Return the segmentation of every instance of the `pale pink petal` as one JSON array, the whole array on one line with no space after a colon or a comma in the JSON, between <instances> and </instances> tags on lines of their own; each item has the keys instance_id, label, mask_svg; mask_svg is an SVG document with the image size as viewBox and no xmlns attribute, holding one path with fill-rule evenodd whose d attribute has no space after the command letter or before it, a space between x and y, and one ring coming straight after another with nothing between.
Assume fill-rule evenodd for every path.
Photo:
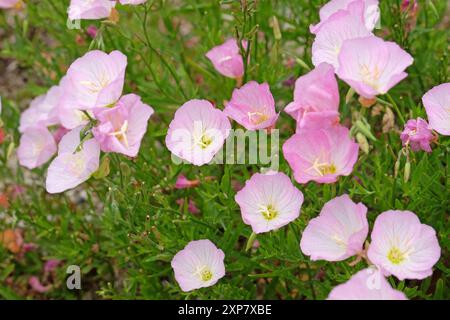
<instances>
[{"instance_id":1,"label":"pale pink petal","mask_svg":"<svg viewBox=\"0 0 450 320\"><path fill-rule=\"evenodd\" d=\"M30 127L22 134L17 152L20 165L32 169L36 168L44 164L55 154L56 154L57 148L55 140L46 127Z\"/></svg>"},{"instance_id":2,"label":"pale pink petal","mask_svg":"<svg viewBox=\"0 0 450 320\"><path fill-rule=\"evenodd\" d=\"M221 45L215 47L206 53L206 57L212 62L216 70L223 75L227 77L234 78L238 78L243 76L244 70L244 66L242 57L240 54L240 49L236 40L234 39L229 39ZM247 43L243 42L244 48L247 47Z\"/></svg>"},{"instance_id":3,"label":"pale pink petal","mask_svg":"<svg viewBox=\"0 0 450 320\"><path fill-rule=\"evenodd\" d=\"M108 17L111 13L112 7L113 9L116 3L117 2L109 0L71 0L68 13L70 20L87 19L100 19Z\"/></svg>"},{"instance_id":4,"label":"pale pink petal","mask_svg":"<svg viewBox=\"0 0 450 320\"><path fill-rule=\"evenodd\" d=\"M430 125L432 129L443 135L450 135L450 82L448 82L437 86L428 91L423 97L422 99L428 118Z\"/></svg>"}]
</instances>

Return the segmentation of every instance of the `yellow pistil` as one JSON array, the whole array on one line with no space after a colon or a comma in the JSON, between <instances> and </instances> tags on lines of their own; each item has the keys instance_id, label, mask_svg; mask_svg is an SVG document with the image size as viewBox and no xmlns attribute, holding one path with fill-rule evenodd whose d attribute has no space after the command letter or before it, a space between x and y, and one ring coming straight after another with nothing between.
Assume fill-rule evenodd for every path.
<instances>
[{"instance_id":1,"label":"yellow pistil","mask_svg":"<svg viewBox=\"0 0 450 320\"><path fill-rule=\"evenodd\" d=\"M213 138L209 136L205 133L203 133L196 143L200 148L205 149L213 142Z\"/></svg>"},{"instance_id":2,"label":"yellow pistil","mask_svg":"<svg viewBox=\"0 0 450 320\"><path fill-rule=\"evenodd\" d=\"M274 206L270 204L271 205L265 206L260 206L260 210L257 212L260 212L267 221L270 221L274 219L278 216L278 212L274 207Z\"/></svg>"},{"instance_id":3,"label":"yellow pistil","mask_svg":"<svg viewBox=\"0 0 450 320\"><path fill-rule=\"evenodd\" d=\"M378 91L379 85L378 81L381 76L381 71L377 65L374 66L373 70L371 70L366 64L360 66L360 73L363 79L363 82Z\"/></svg>"},{"instance_id":4,"label":"yellow pistil","mask_svg":"<svg viewBox=\"0 0 450 320\"><path fill-rule=\"evenodd\" d=\"M116 136L118 140L124 144L127 149L129 146L127 136L128 125L128 121L126 119L123 124L119 130L111 133L108 135L112 136Z\"/></svg>"},{"instance_id":5,"label":"yellow pistil","mask_svg":"<svg viewBox=\"0 0 450 320\"><path fill-rule=\"evenodd\" d=\"M327 162L321 163L319 162L319 158L317 158L314 162L311 167L306 170L313 170L317 172L320 176L322 176L330 174L335 174L337 170L334 164L332 163L325 163Z\"/></svg>"},{"instance_id":6,"label":"yellow pistil","mask_svg":"<svg viewBox=\"0 0 450 320\"><path fill-rule=\"evenodd\" d=\"M265 114L260 112L248 112L247 114L250 122L255 125L258 125L262 123L267 120L268 120L269 117Z\"/></svg>"},{"instance_id":7,"label":"yellow pistil","mask_svg":"<svg viewBox=\"0 0 450 320\"><path fill-rule=\"evenodd\" d=\"M400 264L401 262L405 260L405 256L398 248L394 247L392 247L387 256L390 262L391 262L396 265Z\"/></svg>"},{"instance_id":8,"label":"yellow pistil","mask_svg":"<svg viewBox=\"0 0 450 320\"><path fill-rule=\"evenodd\" d=\"M210 280L211 280L213 275L211 271L207 269L204 269L201 273L201 277L202 281L206 282Z\"/></svg>"}]
</instances>

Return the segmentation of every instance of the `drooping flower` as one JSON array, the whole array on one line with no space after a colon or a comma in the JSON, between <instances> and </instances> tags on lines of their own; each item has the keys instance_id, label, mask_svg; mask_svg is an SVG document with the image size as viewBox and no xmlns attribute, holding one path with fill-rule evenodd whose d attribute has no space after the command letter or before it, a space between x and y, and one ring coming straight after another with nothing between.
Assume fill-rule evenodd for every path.
<instances>
[{"instance_id":1,"label":"drooping flower","mask_svg":"<svg viewBox=\"0 0 450 320\"><path fill-rule=\"evenodd\" d=\"M45 273L49 273L55 271L57 267L61 264L62 261L57 259L51 259L47 261L46 262L44 265L44 271Z\"/></svg>"},{"instance_id":2,"label":"drooping flower","mask_svg":"<svg viewBox=\"0 0 450 320\"><path fill-rule=\"evenodd\" d=\"M367 254L370 261L381 269L383 273L387 276L392 274L401 280L408 279L424 279L432 274L432 268L439 259L441 252L435 230L431 227L421 223L417 216L412 212L408 211L390 210L380 214L375 221L371 236L372 241L369 247Z\"/></svg>"},{"instance_id":3,"label":"drooping flower","mask_svg":"<svg viewBox=\"0 0 450 320\"><path fill-rule=\"evenodd\" d=\"M80 126L67 133L61 140L58 147L58 156L53 160L48 169L46 183L46 190L50 193L59 193L75 187L89 179L92 174L99 168L100 148L98 142L94 139L85 140L81 146L80 134L83 126Z\"/></svg>"},{"instance_id":4,"label":"drooping flower","mask_svg":"<svg viewBox=\"0 0 450 320\"><path fill-rule=\"evenodd\" d=\"M196 206L195 202L191 199L189 199L188 202L188 211L193 214L196 215L197 215L200 213L200 209ZM183 198L181 198L176 200L176 203L182 207L185 205L185 199Z\"/></svg>"},{"instance_id":5,"label":"drooping flower","mask_svg":"<svg viewBox=\"0 0 450 320\"><path fill-rule=\"evenodd\" d=\"M61 120L70 112L74 110L87 110L95 108L110 106L117 102L122 94L127 63L127 57L118 51L114 51L109 54L98 50L94 50L87 53L82 57L75 60L69 68L66 77L62 80L61 85L64 91L64 97L61 102L60 107L62 113ZM68 126L67 128L72 129L73 125Z\"/></svg>"},{"instance_id":6,"label":"drooping flower","mask_svg":"<svg viewBox=\"0 0 450 320\"><path fill-rule=\"evenodd\" d=\"M12 9L14 8L19 9L21 8L23 4L22 0L0 0L0 8L3 9Z\"/></svg>"},{"instance_id":7,"label":"drooping flower","mask_svg":"<svg viewBox=\"0 0 450 320\"><path fill-rule=\"evenodd\" d=\"M278 229L284 226L298 218L304 198L302 193L294 186L288 176L283 173L270 173L264 174L256 173L247 181L243 189L238 192L235 197L236 202L239 204L243 221L252 227L253 232L260 233Z\"/></svg>"},{"instance_id":8,"label":"drooping flower","mask_svg":"<svg viewBox=\"0 0 450 320\"><path fill-rule=\"evenodd\" d=\"M343 44L345 40L369 36L372 34L366 27L364 23L363 10L363 3L360 1L355 1L349 5L347 10L340 10L329 18L321 27L317 34L312 46L312 63L316 66L324 62L331 64L335 68L339 67L339 62L338 58Z\"/></svg>"},{"instance_id":9,"label":"drooping flower","mask_svg":"<svg viewBox=\"0 0 450 320\"><path fill-rule=\"evenodd\" d=\"M328 22L328 19L337 13L341 10L348 10L350 4L357 2L363 2L363 7L364 23L366 27L371 32L375 27L380 17L379 4L379 0L331 0L322 7L319 12L320 20L318 24L310 26L310 31L315 34L317 34L324 23Z\"/></svg>"},{"instance_id":10,"label":"drooping flower","mask_svg":"<svg viewBox=\"0 0 450 320\"><path fill-rule=\"evenodd\" d=\"M428 91L423 97L422 99L428 118L431 128L439 133L443 135L450 135L450 82L448 82L437 86Z\"/></svg>"},{"instance_id":11,"label":"drooping flower","mask_svg":"<svg viewBox=\"0 0 450 320\"><path fill-rule=\"evenodd\" d=\"M332 66L326 63L322 63L313 70L297 79L295 83L294 97L294 101L286 106L285 111L297 121L297 128L310 127L323 128L325 123L333 123L339 121L339 114L338 110L339 104L339 96L338 85L334 74L334 70Z\"/></svg>"},{"instance_id":12,"label":"drooping flower","mask_svg":"<svg viewBox=\"0 0 450 320\"><path fill-rule=\"evenodd\" d=\"M244 73L244 66L243 59L240 53L240 49L236 39L229 39L223 43L213 48L206 53L206 57L212 62L216 70L221 74L227 77L232 78L241 78ZM246 49L247 44L244 40L243 45Z\"/></svg>"},{"instance_id":13,"label":"drooping flower","mask_svg":"<svg viewBox=\"0 0 450 320\"><path fill-rule=\"evenodd\" d=\"M376 268L371 267L361 270L350 278L346 283L336 286L330 293L327 300L407 300L406 295L400 291L392 288L388 281L384 277Z\"/></svg>"},{"instance_id":14,"label":"drooping flower","mask_svg":"<svg viewBox=\"0 0 450 320\"><path fill-rule=\"evenodd\" d=\"M227 104L224 110L224 113L249 130L255 130L273 127L278 117L275 108L275 102L269 87L268 83L259 84L254 81L250 81L240 88L233 91L232 98Z\"/></svg>"},{"instance_id":15,"label":"drooping flower","mask_svg":"<svg viewBox=\"0 0 450 320\"><path fill-rule=\"evenodd\" d=\"M409 145L413 151L417 151L422 150L428 152L432 152L430 144L434 138L433 134L429 127L428 123L424 120L420 118L408 120L405 126L403 131L400 136L403 146Z\"/></svg>"},{"instance_id":16,"label":"drooping flower","mask_svg":"<svg viewBox=\"0 0 450 320\"><path fill-rule=\"evenodd\" d=\"M22 135L20 139L20 144L18 148L17 153L20 165L32 169L36 168L46 163L57 151L57 147L56 142L53 136L46 127L29 127Z\"/></svg>"},{"instance_id":17,"label":"drooping flower","mask_svg":"<svg viewBox=\"0 0 450 320\"><path fill-rule=\"evenodd\" d=\"M323 129L302 129L286 141L283 146L283 153L285 158L294 172L294 176L297 182L302 183L313 181L320 183L332 183L336 182L339 176L348 176L352 171L358 157L358 145L354 140L350 138L348 129L341 126L334 126Z\"/></svg>"},{"instance_id":18,"label":"drooping flower","mask_svg":"<svg viewBox=\"0 0 450 320\"><path fill-rule=\"evenodd\" d=\"M185 176L181 174L180 174L177 179L176 183L175 184L175 188L178 189L193 188L198 186L199 184L200 186L200 180L196 179L194 180L190 180Z\"/></svg>"},{"instance_id":19,"label":"drooping flower","mask_svg":"<svg viewBox=\"0 0 450 320\"><path fill-rule=\"evenodd\" d=\"M191 163L200 166L210 162L218 151L219 152L230 132L231 126L227 116L221 111L217 109L207 100L199 100L195 99L187 102L180 107L176 112L174 118L170 124L168 132L165 140L168 148L174 155Z\"/></svg>"},{"instance_id":20,"label":"drooping flower","mask_svg":"<svg viewBox=\"0 0 450 320\"><path fill-rule=\"evenodd\" d=\"M52 287L51 285L44 286L41 282L38 277L34 276L31 276L28 282L33 291L40 293L44 293L49 291Z\"/></svg>"},{"instance_id":21,"label":"drooping flower","mask_svg":"<svg viewBox=\"0 0 450 320\"><path fill-rule=\"evenodd\" d=\"M70 5L68 11L69 19L72 20L85 19L89 20L94 19L100 19L109 17L113 8L115 7L116 2L109 0L71 0Z\"/></svg>"},{"instance_id":22,"label":"drooping flower","mask_svg":"<svg viewBox=\"0 0 450 320\"><path fill-rule=\"evenodd\" d=\"M379 94L385 94L394 86L408 76L404 70L413 63L413 58L395 43L384 40L374 36L369 37L347 40L343 44L339 56L339 66L336 72L339 77L353 88L357 93L366 98L370 99Z\"/></svg>"},{"instance_id":23,"label":"drooping flower","mask_svg":"<svg viewBox=\"0 0 450 320\"><path fill-rule=\"evenodd\" d=\"M178 252L173 258L171 264L175 274L175 278L182 290L186 292L204 287L208 287L213 285L221 278L225 275L224 255L223 251L217 248L210 240L205 239L189 242L184 249Z\"/></svg>"},{"instance_id":24,"label":"drooping flower","mask_svg":"<svg viewBox=\"0 0 450 320\"><path fill-rule=\"evenodd\" d=\"M91 25L87 27L86 32L92 39L96 38L96 37L98 33L98 29L95 25Z\"/></svg>"},{"instance_id":25,"label":"drooping flower","mask_svg":"<svg viewBox=\"0 0 450 320\"><path fill-rule=\"evenodd\" d=\"M148 121L154 111L151 107L143 103L140 97L134 94L129 94L120 98L116 105L110 108L99 108L94 111L95 116L99 123L92 131L94 136L99 143L102 151L107 152L115 152L124 154L131 157L135 157L138 154L142 139L147 129Z\"/></svg>"},{"instance_id":26,"label":"drooping flower","mask_svg":"<svg viewBox=\"0 0 450 320\"><path fill-rule=\"evenodd\" d=\"M354 203L348 195L344 194L327 202L322 209L319 216L310 220L306 228L303 233L300 244L301 251L306 255L310 256L311 260L341 261L359 253L363 250L364 242L368 234L367 207L361 203Z\"/></svg>"}]
</instances>

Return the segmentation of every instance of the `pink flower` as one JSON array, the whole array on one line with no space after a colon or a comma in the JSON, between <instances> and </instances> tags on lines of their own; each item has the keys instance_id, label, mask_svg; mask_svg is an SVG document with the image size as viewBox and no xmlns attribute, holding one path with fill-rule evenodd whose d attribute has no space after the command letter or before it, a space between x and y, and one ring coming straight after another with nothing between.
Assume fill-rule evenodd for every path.
<instances>
[{"instance_id":1,"label":"pink flower","mask_svg":"<svg viewBox=\"0 0 450 320\"><path fill-rule=\"evenodd\" d=\"M0 8L3 9L10 9L19 7L21 3L21 0L0 0Z\"/></svg>"},{"instance_id":2,"label":"pink flower","mask_svg":"<svg viewBox=\"0 0 450 320\"><path fill-rule=\"evenodd\" d=\"M313 260L341 261L361 252L363 249L364 242L368 234L367 207L361 203L354 203L348 195L344 194L327 202L322 209L319 216L310 220L306 228L303 233L300 244L301 251L306 255L310 256L312 261Z\"/></svg>"},{"instance_id":3,"label":"pink flower","mask_svg":"<svg viewBox=\"0 0 450 320\"><path fill-rule=\"evenodd\" d=\"M198 208L193 200L189 199L188 204L188 211L191 213L195 215L200 213L200 209L198 209ZM176 203L181 206L184 206L185 200L184 198L181 198L176 200Z\"/></svg>"},{"instance_id":4,"label":"pink flower","mask_svg":"<svg viewBox=\"0 0 450 320\"><path fill-rule=\"evenodd\" d=\"M28 282L32 289L36 292L40 293L44 293L50 290L51 289L51 285L44 286L36 276L31 276Z\"/></svg>"},{"instance_id":5,"label":"pink flower","mask_svg":"<svg viewBox=\"0 0 450 320\"><path fill-rule=\"evenodd\" d=\"M44 266L44 271L45 273L49 273L55 270L61 264L61 260L53 259L47 260Z\"/></svg>"},{"instance_id":6,"label":"pink flower","mask_svg":"<svg viewBox=\"0 0 450 320\"><path fill-rule=\"evenodd\" d=\"M434 138L432 133L427 122L420 118L408 120L403 131L400 136L403 146L410 145L413 151L417 151L422 150L428 152L432 152L430 144Z\"/></svg>"},{"instance_id":7,"label":"pink flower","mask_svg":"<svg viewBox=\"0 0 450 320\"><path fill-rule=\"evenodd\" d=\"M366 98L372 98L377 95L386 93L394 86L408 75L403 71L413 63L413 58L395 43L386 41L374 36L370 36L358 39L346 40L343 44L339 56L339 67L336 72L339 77L353 88L357 93Z\"/></svg>"},{"instance_id":8,"label":"pink flower","mask_svg":"<svg viewBox=\"0 0 450 320\"><path fill-rule=\"evenodd\" d=\"M338 57L342 46L345 40L368 36L372 34L366 27L364 23L363 12L363 5L362 1L354 1L349 5L347 10L341 10L337 13L331 16L321 27L317 34L312 46L312 60L314 65L317 66L324 62L331 64L336 69L339 65Z\"/></svg>"},{"instance_id":9,"label":"pink flower","mask_svg":"<svg viewBox=\"0 0 450 320\"><path fill-rule=\"evenodd\" d=\"M254 81L250 81L242 87L238 89L234 89L231 99L224 109L224 113L249 130L255 130L273 127L278 117L278 115L275 110L275 103L268 84L267 83L259 84Z\"/></svg>"},{"instance_id":10,"label":"pink flower","mask_svg":"<svg viewBox=\"0 0 450 320\"><path fill-rule=\"evenodd\" d=\"M111 11L115 6L116 2L111 0L71 0L68 12L69 18L70 20L87 19L100 19L110 17Z\"/></svg>"},{"instance_id":11,"label":"pink flower","mask_svg":"<svg viewBox=\"0 0 450 320\"><path fill-rule=\"evenodd\" d=\"M80 135L82 128L81 126L66 134L61 140L58 147L58 156L53 160L48 169L46 183L47 192L52 193L59 193L75 187L89 179L92 174L99 168L100 148L98 142L94 139L90 139L86 141L80 146Z\"/></svg>"},{"instance_id":12,"label":"pink flower","mask_svg":"<svg viewBox=\"0 0 450 320\"><path fill-rule=\"evenodd\" d=\"M200 181L198 179L192 180L187 179L184 175L180 174L177 179L176 183L175 184L175 188L178 189L192 188L197 187L200 183Z\"/></svg>"},{"instance_id":13,"label":"pink flower","mask_svg":"<svg viewBox=\"0 0 450 320\"><path fill-rule=\"evenodd\" d=\"M65 135L71 130L69 130L62 126L60 126L53 132L53 136L56 143L59 144L59 143L64 135Z\"/></svg>"},{"instance_id":14,"label":"pink flower","mask_svg":"<svg viewBox=\"0 0 450 320\"><path fill-rule=\"evenodd\" d=\"M430 125L432 129L443 135L450 135L450 82L448 82L437 86L428 91L423 97L422 99L428 118Z\"/></svg>"},{"instance_id":15,"label":"pink flower","mask_svg":"<svg viewBox=\"0 0 450 320\"><path fill-rule=\"evenodd\" d=\"M180 107L176 112L174 118L170 124L168 132L165 140L168 148L174 155L191 163L198 166L208 163L212 160L216 153L219 152L230 132L231 126L229 120L223 112L217 109L207 100L198 100L194 99L187 102Z\"/></svg>"},{"instance_id":16,"label":"pink flower","mask_svg":"<svg viewBox=\"0 0 450 320\"><path fill-rule=\"evenodd\" d=\"M148 0L119 0L120 3L124 5L128 5L126 4L133 5L138 5L143 3L147 1Z\"/></svg>"},{"instance_id":17,"label":"pink flower","mask_svg":"<svg viewBox=\"0 0 450 320\"><path fill-rule=\"evenodd\" d=\"M30 127L22 134L17 152L20 165L32 169L36 168L46 163L57 151L57 145L52 135L46 127Z\"/></svg>"},{"instance_id":18,"label":"pink flower","mask_svg":"<svg viewBox=\"0 0 450 320\"><path fill-rule=\"evenodd\" d=\"M317 34L324 23L326 23L329 19L331 17L337 13L342 10L348 10L350 4L357 2L362 3L363 5L364 22L366 27L369 31L372 31L379 20L380 15L379 6L379 1L377 0L331 0L322 7L319 12L320 20L318 24L310 26L310 31L315 34Z\"/></svg>"},{"instance_id":19,"label":"pink flower","mask_svg":"<svg viewBox=\"0 0 450 320\"><path fill-rule=\"evenodd\" d=\"M367 268L360 271L351 277L346 283L336 286L330 293L327 300L407 300L406 295L402 292L391 287L389 283L381 274L377 269L372 267L373 268Z\"/></svg>"},{"instance_id":20,"label":"pink flower","mask_svg":"<svg viewBox=\"0 0 450 320\"><path fill-rule=\"evenodd\" d=\"M99 107L106 107L115 104L119 99L122 94L127 63L127 57L118 51L114 51L109 54L98 50L87 52L83 57L76 59L69 68L66 76L61 82L64 91L64 95L60 107L60 114L61 120L66 128L71 129L79 125L82 118L80 110L87 110ZM64 122L65 117L70 117L71 121ZM75 120L71 119L75 116Z\"/></svg>"},{"instance_id":21,"label":"pink flower","mask_svg":"<svg viewBox=\"0 0 450 320\"><path fill-rule=\"evenodd\" d=\"M315 181L319 183L332 183L336 182L339 176L348 176L352 171L358 157L358 144L354 140L350 138L348 129L341 126L336 126L323 129L315 129L301 130L286 141L283 146L283 153L285 158L294 172L294 176L297 182L302 183L306 183L310 181Z\"/></svg>"},{"instance_id":22,"label":"pink flower","mask_svg":"<svg viewBox=\"0 0 450 320\"><path fill-rule=\"evenodd\" d=\"M216 70L223 75L230 78L241 78L244 73L244 66L243 59L240 53L240 49L236 40L234 39L229 39L221 45L215 47L206 53L206 57L212 62ZM247 47L247 43L243 42L244 49Z\"/></svg>"},{"instance_id":23,"label":"pink flower","mask_svg":"<svg viewBox=\"0 0 450 320\"><path fill-rule=\"evenodd\" d=\"M408 211L390 210L380 214L375 221L371 237L372 241L369 247L367 254L370 261L379 267L386 276L393 274L400 280L409 279L424 279L432 274L432 268L439 259L441 252L435 230L431 227L421 223L417 216L412 212Z\"/></svg>"},{"instance_id":24,"label":"pink flower","mask_svg":"<svg viewBox=\"0 0 450 320\"><path fill-rule=\"evenodd\" d=\"M97 35L98 31L98 29L95 25L91 25L87 27L86 32L90 37L94 39Z\"/></svg>"},{"instance_id":25,"label":"pink flower","mask_svg":"<svg viewBox=\"0 0 450 320\"><path fill-rule=\"evenodd\" d=\"M289 104L285 109L287 113L297 120L297 128L300 129L304 127L308 127L323 128L324 123L334 123L339 121L339 115L338 111L339 105L339 94L338 85L334 74L334 70L332 66L326 63L322 63L313 70L306 74L298 78L295 84L294 97L294 101Z\"/></svg>"},{"instance_id":26,"label":"pink flower","mask_svg":"<svg viewBox=\"0 0 450 320\"><path fill-rule=\"evenodd\" d=\"M204 287L208 287L213 285L221 278L225 275L224 255L223 251L219 249L209 240L199 240L189 242L184 249L177 253L172 260L171 264L175 274L175 278L182 290L186 292Z\"/></svg>"},{"instance_id":27,"label":"pink flower","mask_svg":"<svg viewBox=\"0 0 450 320\"><path fill-rule=\"evenodd\" d=\"M148 120L154 111L151 107L143 103L140 97L134 94L129 94L122 97L114 107L97 109L93 112L100 123L92 131L96 139L100 144L101 150L105 152L115 152L124 154L133 158L138 154L142 139L147 129Z\"/></svg>"},{"instance_id":28,"label":"pink flower","mask_svg":"<svg viewBox=\"0 0 450 320\"><path fill-rule=\"evenodd\" d=\"M303 195L292 183L288 176L283 173L272 173L264 174L256 173L247 181L243 189L236 194L235 199L240 206L242 218L245 224L251 225L254 233L261 233L279 229L298 218L303 201Z\"/></svg>"}]
</instances>

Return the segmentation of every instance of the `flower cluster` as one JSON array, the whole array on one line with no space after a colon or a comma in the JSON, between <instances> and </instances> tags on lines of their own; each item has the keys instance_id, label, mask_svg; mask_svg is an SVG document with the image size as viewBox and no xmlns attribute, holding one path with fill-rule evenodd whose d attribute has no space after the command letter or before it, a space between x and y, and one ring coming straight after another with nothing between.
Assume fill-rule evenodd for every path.
<instances>
[{"instance_id":1,"label":"flower cluster","mask_svg":"<svg viewBox=\"0 0 450 320\"><path fill-rule=\"evenodd\" d=\"M44 164L57 154L48 168L46 188L49 193L59 193L75 187L87 180L99 168L100 151L120 153L134 158L138 153L142 139L147 129L148 121L154 110L142 102L140 97L134 94L122 95L127 63L127 57L117 50L109 54L95 50L74 61L58 85L53 87L45 94L33 100L29 108L22 113L19 130L22 134L17 152L20 164L30 169L38 167Z\"/></svg>"}]
</instances>

